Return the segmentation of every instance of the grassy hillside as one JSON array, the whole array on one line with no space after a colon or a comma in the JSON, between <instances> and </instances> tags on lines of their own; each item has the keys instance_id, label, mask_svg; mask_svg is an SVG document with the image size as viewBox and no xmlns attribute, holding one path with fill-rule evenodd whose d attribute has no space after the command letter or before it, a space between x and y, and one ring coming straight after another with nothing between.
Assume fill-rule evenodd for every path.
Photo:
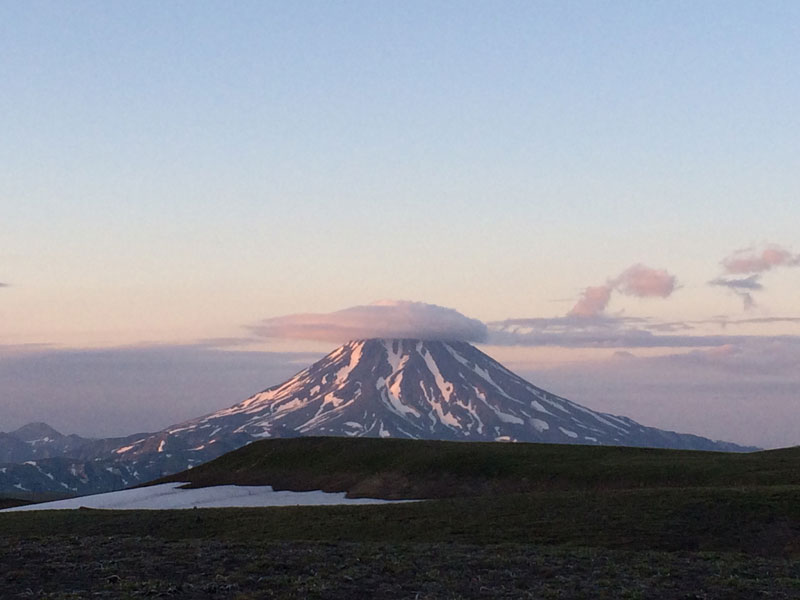
<instances>
[{"instance_id":1,"label":"grassy hillside","mask_svg":"<svg viewBox=\"0 0 800 600\"><path fill-rule=\"evenodd\" d=\"M411 498L439 498L556 490L622 489L634 488L787 485L800 485L800 447L744 454L621 447L527 444L474 443L385 439L319 438L264 439L195 468L158 481L188 481L195 487L226 484L271 485L276 489L346 491L350 497Z\"/></svg>"}]
</instances>

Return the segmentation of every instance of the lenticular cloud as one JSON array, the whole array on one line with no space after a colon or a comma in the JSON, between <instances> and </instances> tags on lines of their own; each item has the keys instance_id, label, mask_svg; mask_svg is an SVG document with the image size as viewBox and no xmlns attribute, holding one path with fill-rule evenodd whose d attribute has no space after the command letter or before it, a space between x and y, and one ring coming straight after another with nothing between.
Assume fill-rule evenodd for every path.
<instances>
[{"instance_id":1,"label":"lenticular cloud","mask_svg":"<svg viewBox=\"0 0 800 600\"><path fill-rule=\"evenodd\" d=\"M377 338L410 338L428 340L446 340L476 342L486 341L487 326L479 320L468 318L454 309L420 302L384 300L367 305L357 306L330 313L311 313L290 315L267 319L250 329L262 337L342 342L356 339Z\"/></svg>"}]
</instances>

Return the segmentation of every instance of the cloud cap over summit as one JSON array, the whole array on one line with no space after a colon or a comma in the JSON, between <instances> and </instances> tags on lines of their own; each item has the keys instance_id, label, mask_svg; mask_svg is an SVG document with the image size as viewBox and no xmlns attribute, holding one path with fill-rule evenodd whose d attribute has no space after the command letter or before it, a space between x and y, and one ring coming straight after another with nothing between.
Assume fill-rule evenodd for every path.
<instances>
[{"instance_id":1,"label":"cloud cap over summit","mask_svg":"<svg viewBox=\"0 0 800 600\"><path fill-rule=\"evenodd\" d=\"M339 342L356 339L379 338L411 338L427 340L446 340L476 342L485 341L488 334L486 325L478 320L467 317L454 309L421 302L389 300L383 300L367 305L360 305L329 313L308 313L288 315L267 319L249 328L261 337Z\"/></svg>"}]
</instances>

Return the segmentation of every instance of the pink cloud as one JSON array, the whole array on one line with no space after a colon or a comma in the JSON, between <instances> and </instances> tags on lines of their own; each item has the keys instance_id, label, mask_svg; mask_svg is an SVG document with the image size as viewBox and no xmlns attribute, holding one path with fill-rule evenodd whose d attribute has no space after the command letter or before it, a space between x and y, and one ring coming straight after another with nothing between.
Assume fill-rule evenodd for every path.
<instances>
[{"instance_id":1,"label":"pink cloud","mask_svg":"<svg viewBox=\"0 0 800 600\"><path fill-rule=\"evenodd\" d=\"M636 264L627 269L614 281L616 289L622 294L639 297L657 297L666 298L672 294L676 286L676 277L670 274L666 270L649 268L641 264Z\"/></svg>"},{"instance_id":2,"label":"pink cloud","mask_svg":"<svg viewBox=\"0 0 800 600\"><path fill-rule=\"evenodd\" d=\"M469 318L453 309L420 302L387 300L367 305L357 306L330 313L310 313L289 315L267 319L250 328L255 333L263 337L325 341L340 343L355 339L376 338L404 338L450 340L481 342L487 338L487 327L480 321Z\"/></svg>"},{"instance_id":3,"label":"pink cloud","mask_svg":"<svg viewBox=\"0 0 800 600\"><path fill-rule=\"evenodd\" d=\"M574 307L569 311L568 316L591 317L602 314L609 302L614 291L624 295L639 297L656 297L667 298L673 293L677 285L677 281L675 276L662 269L654 269L641 264L635 264L627 269L604 285L586 287L581 297Z\"/></svg>"},{"instance_id":4,"label":"pink cloud","mask_svg":"<svg viewBox=\"0 0 800 600\"><path fill-rule=\"evenodd\" d=\"M588 317L595 316L603 312L607 306L610 300L613 287L609 284L600 286L587 287L582 294L581 298L569 312L568 316Z\"/></svg>"},{"instance_id":5,"label":"pink cloud","mask_svg":"<svg viewBox=\"0 0 800 600\"><path fill-rule=\"evenodd\" d=\"M800 254L794 256L789 250L777 245L770 245L760 251L751 248L738 251L723 260L722 264L726 273L734 274L761 273L780 266L800 266Z\"/></svg>"}]
</instances>

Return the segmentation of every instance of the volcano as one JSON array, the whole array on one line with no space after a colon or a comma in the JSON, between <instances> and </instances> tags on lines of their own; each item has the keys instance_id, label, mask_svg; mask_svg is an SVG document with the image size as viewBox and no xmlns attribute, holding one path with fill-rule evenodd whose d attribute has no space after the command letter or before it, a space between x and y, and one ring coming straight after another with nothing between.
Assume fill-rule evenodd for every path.
<instances>
[{"instance_id":1,"label":"volcano","mask_svg":"<svg viewBox=\"0 0 800 600\"><path fill-rule=\"evenodd\" d=\"M217 443L214 454L259 438L305 436L357 436L470 441L507 441L612 445L735 451L745 449L734 444L644 426L626 417L597 412L534 386L467 342L402 339L367 339L347 343L282 384L263 391L231 407L173 427L119 451L121 457L157 451L192 451L204 455Z\"/></svg>"},{"instance_id":2,"label":"volcano","mask_svg":"<svg viewBox=\"0 0 800 600\"><path fill-rule=\"evenodd\" d=\"M39 423L5 435L12 442L6 455L24 463L0 464L0 491L97 493L130 486L191 468L261 438L312 436L379 437L466 441L494 441L631 446L724 451L756 450L725 442L647 427L626 417L597 412L533 385L466 342L402 339L372 339L349 342L281 384L265 390L229 408L170 427L160 432L99 441L64 436Z\"/></svg>"}]
</instances>

